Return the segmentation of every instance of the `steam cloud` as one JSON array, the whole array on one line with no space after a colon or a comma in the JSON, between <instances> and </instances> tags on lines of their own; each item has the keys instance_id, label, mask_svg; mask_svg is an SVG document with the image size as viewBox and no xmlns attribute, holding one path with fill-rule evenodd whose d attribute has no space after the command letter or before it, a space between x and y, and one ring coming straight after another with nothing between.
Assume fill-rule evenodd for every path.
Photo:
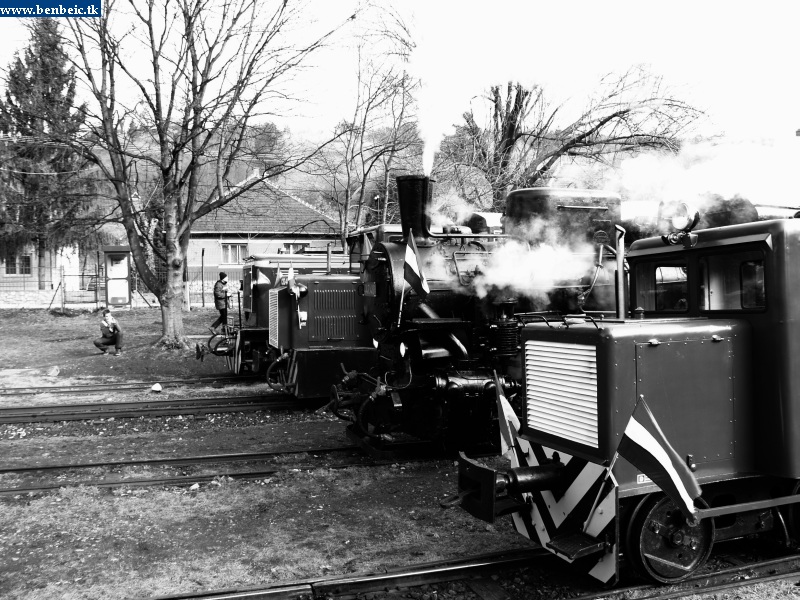
<instances>
[{"instance_id":1,"label":"steam cloud","mask_svg":"<svg viewBox=\"0 0 800 600\"><path fill-rule=\"evenodd\" d=\"M593 274L597 255L595 248L584 241L566 239L545 220L534 217L525 227L516 230L514 234L524 239L501 239L497 247L487 246L488 252L484 253L477 247L468 245L460 250L467 251L458 259L461 281L449 252L428 254L421 265L427 278L445 283L455 291L476 294L482 298L488 295L522 296L538 300L546 298L547 293L559 285L575 286Z\"/></svg>"},{"instance_id":2,"label":"steam cloud","mask_svg":"<svg viewBox=\"0 0 800 600\"><path fill-rule=\"evenodd\" d=\"M607 187L619 192L623 198L623 219L639 216L654 217L659 202L683 201L691 204L701 212L714 194L729 200L737 196L748 200L757 206L798 206L800 199L794 177L800 158L800 140L792 138L785 140L746 141L716 140L695 142L685 145L681 152L673 155L650 153L626 160L617 171L608 173Z\"/></svg>"},{"instance_id":3,"label":"steam cloud","mask_svg":"<svg viewBox=\"0 0 800 600\"><path fill-rule=\"evenodd\" d=\"M596 256L590 246L575 247L544 244L533 248L524 243L510 240L494 252L484 272L477 277L474 282L475 290L479 297L484 297L495 289L502 290L531 298L540 299L559 284L576 285L589 273L593 267Z\"/></svg>"}]
</instances>

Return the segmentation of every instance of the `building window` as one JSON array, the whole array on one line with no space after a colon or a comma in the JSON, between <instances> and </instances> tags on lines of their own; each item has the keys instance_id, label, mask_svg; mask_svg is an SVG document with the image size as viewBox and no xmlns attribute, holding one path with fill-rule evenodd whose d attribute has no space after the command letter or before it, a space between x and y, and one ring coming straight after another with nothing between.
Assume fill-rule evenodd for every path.
<instances>
[{"instance_id":1,"label":"building window","mask_svg":"<svg viewBox=\"0 0 800 600\"><path fill-rule=\"evenodd\" d=\"M31 275L32 263L31 255L24 255L18 256L16 253L10 252L6 255L5 266L5 271L6 275Z\"/></svg>"},{"instance_id":2,"label":"building window","mask_svg":"<svg viewBox=\"0 0 800 600\"><path fill-rule=\"evenodd\" d=\"M19 274L24 275L31 275L31 255L24 255L19 258Z\"/></svg>"},{"instance_id":3,"label":"building window","mask_svg":"<svg viewBox=\"0 0 800 600\"><path fill-rule=\"evenodd\" d=\"M248 244L222 244L222 262L228 264L234 264L243 263L244 259L248 257Z\"/></svg>"}]
</instances>

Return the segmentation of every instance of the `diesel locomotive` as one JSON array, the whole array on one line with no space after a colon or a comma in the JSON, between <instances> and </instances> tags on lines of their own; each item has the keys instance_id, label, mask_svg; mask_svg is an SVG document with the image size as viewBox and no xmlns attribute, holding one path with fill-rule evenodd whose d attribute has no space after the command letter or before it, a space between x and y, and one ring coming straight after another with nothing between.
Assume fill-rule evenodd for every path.
<instances>
[{"instance_id":1,"label":"diesel locomotive","mask_svg":"<svg viewBox=\"0 0 800 600\"><path fill-rule=\"evenodd\" d=\"M363 319L378 354L368 370L342 360L346 374L333 389L329 409L350 423L347 434L371 452L407 434L451 449L494 445L497 439L496 380L506 393L516 397L521 379L519 323L565 312L578 312L598 318L616 314L614 287L623 283L614 277L621 264L622 245L613 228L620 211L620 196L591 190L541 188L517 190L508 195L502 234L462 227L447 228L440 233L431 232L428 212L434 181L422 176L397 177L402 232L375 244L363 266L358 292L363 303Z\"/></svg>"},{"instance_id":2,"label":"diesel locomotive","mask_svg":"<svg viewBox=\"0 0 800 600\"><path fill-rule=\"evenodd\" d=\"M626 307L618 317L601 319L578 315L523 323L519 333L521 371L519 390L496 387L506 467L494 468L460 453L458 498L463 508L490 523L502 515L510 515L518 531L605 584L616 583L622 564L657 582L670 583L685 579L703 566L716 542L749 536L772 536L781 544L797 544L800 534L800 308L795 296L800 290L800 219L781 219L694 230L699 215L686 208L674 217L675 232L633 242L626 256L629 272ZM518 414L507 407L516 399L521 406Z\"/></svg>"},{"instance_id":3,"label":"diesel locomotive","mask_svg":"<svg viewBox=\"0 0 800 600\"><path fill-rule=\"evenodd\" d=\"M331 384L341 377L341 360L366 368L374 359L375 350L360 317L361 300L356 291L359 280L359 255L330 252L330 246L327 253L271 254L258 255L248 258L242 268L241 299L238 312L223 329L222 333L212 336L206 344L196 349L199 359L207 352L224 357L231 371L236 374L263 375L273 388L307 402L321 405L328 399ZM360 239L381 238L392 225L361 230L350 246L357 246Z\"/></svg>"}]
</instances>

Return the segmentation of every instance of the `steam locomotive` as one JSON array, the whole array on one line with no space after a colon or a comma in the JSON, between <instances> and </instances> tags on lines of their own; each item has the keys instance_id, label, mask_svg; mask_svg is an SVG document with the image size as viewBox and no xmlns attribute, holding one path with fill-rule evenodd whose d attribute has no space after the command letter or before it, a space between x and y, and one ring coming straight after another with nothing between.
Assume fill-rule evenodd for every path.
<instances>
[{"instance_id":1,"label":"steam locomotive","mask_svg":"<svg viewBox=\"0 0 800 600\"><path fill-rule=\"evenodd\" d=\"M516 394L523 407L518 416L508 408L506 395L496 394L508 469L493 469L461 453L459 460L459 496L463 508L489 523L501 515L512 515L516 530L605 584L616 583L623 562L649 579L664 583L683 581L703 566L716 542L748 536L771 536L785 545L800 541L800 371L796 363L800 350L800 273L795 265L800 248L800 219L782 219L695 230L699 215L685 207L673 216L675 230L668 235L634 241L626 257L629 267L628 306L619 317L601 320L578 316L526 323L521 327L522 385Z\"/></svg>"},{"instance_id":2,"label":"steam locomotive","mask_svg":"<svg viewBox=\"0 0 800 600\"><path fill-rule=\"evenodd\" d=\"M497 445L496 381L508 395L517 395L521 378L519 335L521 320L539 320L550 314L575 311L600 317L615 314L613 274L622 255L613 225L619 218L620 200L617 195L588 190L539 188L514 191L508 196L502 235L490 235L467 228L451 227L438 234L431 231L428 214L434 182L418 175L397 177L402 232L374 245L364 264L359 291L363 301L363 318L378 354L368 370L342 361L348 372L332 391L330 410L349 422L348 434L369 451L380 451L383 445L406 433L453 449ZM511 265L517 270L506 279L497 273ZM569 253L559 255L552 246L569 247ZM570 275L564 258L576 263ZM545 246L551 250L545 259L541 253ZM427 287L412 283L422 277Z\"/></svg>"},{"instance_id":3,"label":"steam locomotive","mask_svg":"<svg viewBox=\"0 0 800 600\"><path fill-rule=\"evenodd\" d=\"M619 218L620 196L589 190L539 188L513 191L509 196L500 228L493 214L475 213L461 226L452 225L433 231L428 213L434 184L428 177L406 176L397 178L401 225L384 225L357 231L348 238L349 256L276 255L255 257L243 267L242 324L209 341L207 350L225 356L233 372L263 373L274 388L317 403L324 396L335 414L351 423L347 433L371 452L406 434L452 448L496 446L495 371L505 392L515 397L521 378L519 323L563 312L578 312L599 318L616 314L613 287L619 246L613 225ZM406 283L404 276L409 239L415 244L420 270L431 288L425 297ZM528 270L524 276L514 272L507 281L497 273L510 265ZM566 262L575 263L568 274Z\"/></svg>"}]
</instances>

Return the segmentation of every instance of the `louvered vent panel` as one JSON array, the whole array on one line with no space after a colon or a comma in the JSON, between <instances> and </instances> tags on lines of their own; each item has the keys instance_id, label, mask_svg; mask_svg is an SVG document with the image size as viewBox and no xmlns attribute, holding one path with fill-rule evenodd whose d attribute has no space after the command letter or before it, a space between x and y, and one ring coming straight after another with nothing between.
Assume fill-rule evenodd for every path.
<instances>
[{"instance_id":1,"label":"louvered vent panel","mask_svg":"<svg viewBox=\"0 0 800 600\"><path fill-rule=\"evenodd\" d=\"M278 348L278 309L279 289L274 288L269 290L269 323L268 328L269 344L273 347Z\"/></svg>"},{"instance_id":2,"label":"louvered vent panel","mask_svg":"<svg viewBox=\"0 0 800 600\"><path fill-rule=\"evenodd\" d=\"M597 383L596 350L594 346L529 340L525 342L526 383L527 395L527 421L531 428L598 449Z\"/></svg>"},{"instance_id":3,"label":"louvered vent panel","mask_svg":"<svg viewBox=\"0 0 800 600\"><path fill-rule=\"evenodd\" d=\"M357 319L355 315L348 316L334 315L316 316L313 321L315 338L332 340L337 339L355 339Z\"/></svg>"},{"instance_id":4,"label":"louvered vent panel","mask_svg":"<svg viewBox=\"0 0 800 600\"><path fill-rule=\"evenodd\" d=\"M316 288L310 291L310 321L309 340L317 342L344 341L350 341L358 339L358 323L360 316L357 312L356 291L351 284L339 284L341 288L333 287L338 284L330 284L332 287L321 289Z\"/></svg>"},{"instance_id":5,"label":"louvered vent panel","mask_svg":"<svg viewBox=\"0 0 800 600\"><path fill-rule=\"evenodd\" d=\"M321 290L314 290L313 296L314 308L321 311L355 310L355 290L351 289L325 289Z\"/></svg>"}]
</instances>

